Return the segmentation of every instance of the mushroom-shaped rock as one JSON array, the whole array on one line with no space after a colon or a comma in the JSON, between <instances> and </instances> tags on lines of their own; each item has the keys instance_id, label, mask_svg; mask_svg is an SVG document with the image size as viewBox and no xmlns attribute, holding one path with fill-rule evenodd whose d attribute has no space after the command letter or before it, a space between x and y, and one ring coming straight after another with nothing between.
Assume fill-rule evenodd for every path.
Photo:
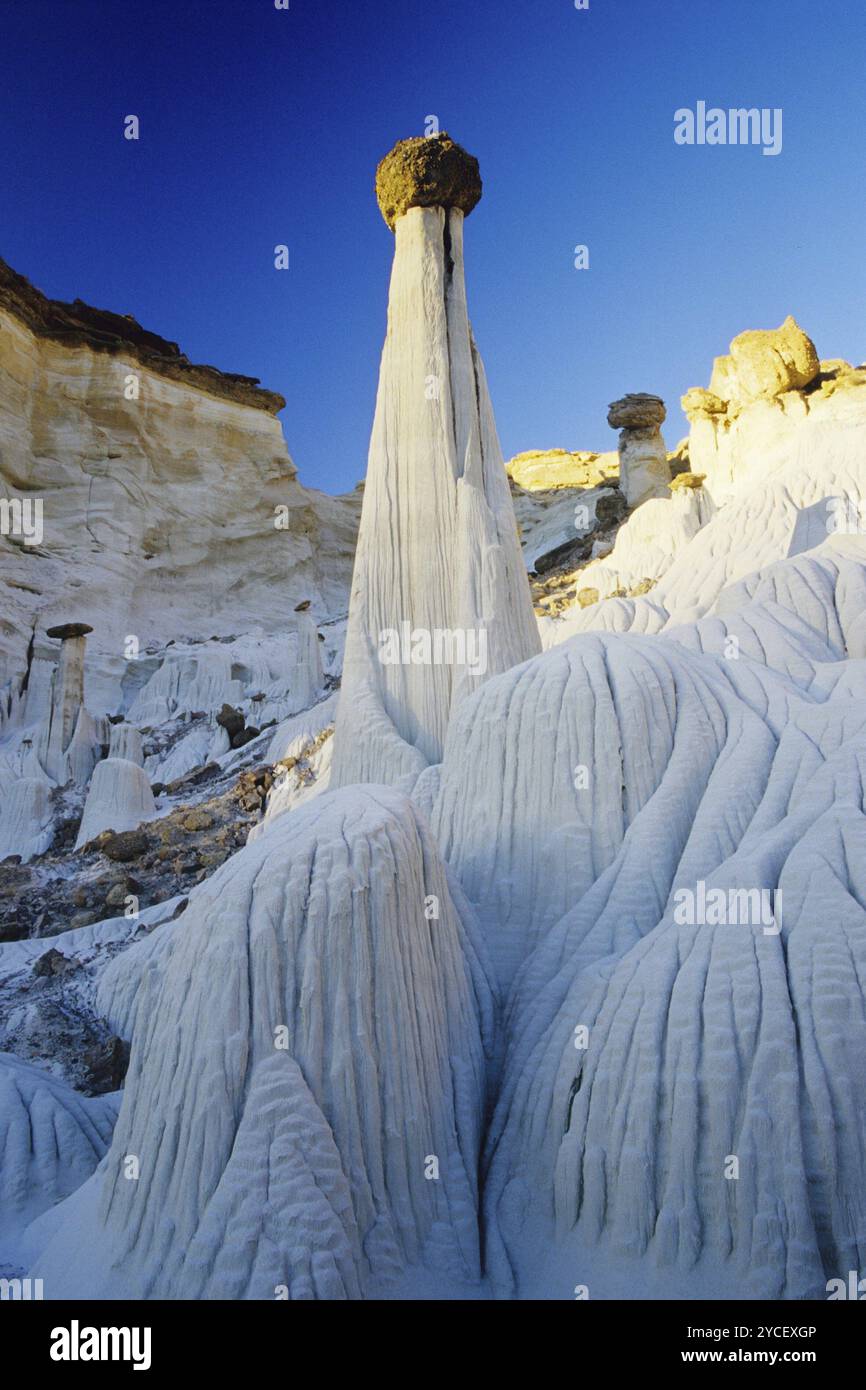
<instances>
[{"instance_id":1,"label":"mushroom-shaped rock","mask_svg":"<svg viewBox=\"0 0 866 1390\"><path fill-rule=\"evenodd\" d=\"M53 626L45 630L48 638L64 640L86 636L93 631L93 627L85 623L76 623L72 622Z\"/></svg>"},{"instance_id":2,"label":"mushroom-shaped rock","mask_svg":"<svg viewBox=\"0 0 866 1390\"><path fill-rule=\"evenodd\" d=\"M638 429L659 428L666 418L666 412L663 400L657 396L646 393L632 393L609 405L608 422L613 429Z\"/></svg>"},{"instance_id":3,"label":"mushroom-shaped rock","mask_svg":"<svg viewBox=\"0 0 866 1390\"><path fill-rule=\"evenodd\" d=\"M457 208L466 216L474 209L481 197L482 185L477 159L452 140L445 131L435 136L411 138L399 141L378 165L376 173L376 193L379 206L386 224L393 232L396 221L410 208L438 206L446 209Z\"/></svg>"},{"instance_id":4,"label":"mushroom-shaped rock","mask_svg":"<svg viewBox=\"0 0 866 1390\"><path fill-rule=\"evenodd\" d=\"M671 475L666 446L660 428L666 416L663 399L649 393L632 393L610 404L607 421L612 428L619 429L620 485L629 506L633 508L651 497L665 495Z\"/></svg>"},{"instance_id":5,"label":"mushroom-shaped rock","mask_svg":"<svg viewBox=\"0 0 866 1390\"><path fill-rule=\"evenodd\" d=\"M440 761L451 711L484 680L536 654L540 644L511 498L483 368L468 319L463 260L464 215L481 195L476 163L445 136L403 142L380 164L378 186L386 221L397 215L385 345L383 350L354 573L333 758L332 787L368 782L392 782Z\"/></svg>"},{"instance_id":6,"label":"mushroom-shaped rock","mask_svg":"<svg viewBox=\"0 0 866 1390\"><path fill-rule=\"evenodd\" d=\"M41 765L51 778L62 784L67 780L66 753L70 746L84 701L84 666L87 635L93 630L89 624L72 622L47 628L47 636L61 640L60 659L52 677L50 710L41 730L38 745L38 756Z\"/></svg>"}]
</instances>

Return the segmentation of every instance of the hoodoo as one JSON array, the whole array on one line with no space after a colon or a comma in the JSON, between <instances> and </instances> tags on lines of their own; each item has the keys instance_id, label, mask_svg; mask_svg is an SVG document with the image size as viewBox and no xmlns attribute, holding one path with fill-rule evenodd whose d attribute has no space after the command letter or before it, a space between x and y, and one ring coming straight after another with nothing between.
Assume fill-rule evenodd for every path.
<instances>
[{"instance_id":1,"label":"hoodoo","mask_svg":"<svg viewBox=\"0 0 866 1390\"><path fill-rule=\"evenodd\" d=\"M653 496L667 496L671 476L665 443L661 433L661 425L667 416L662 398L646 393L632 393L610 404L607 423L619 432L620 484L629 507L635 507Z\"/></svg>"},{"instance_id":2,"label":"hoodoo","mask_svg":"<svg viewBox=\"0 0 866 1390\"><path fill-rule=\"evenodd\" d=\"M539 643L509 489L483 369L468 320L463 265L463 221L482 195L477 161L444 133L399 142L377 167L376 190L383 217L396 236L385 337L351 598L341 700L336 725L333 785L373 781L390 783L440 760L449 716L459 700L486 679L536 654ZM448 632L445 661L382 661L382 652L407 623L414 633ZM486 662L469 662L465 654L485 646Z\"/></svg>"},{"instance_id":3,"label":"hoodoo","mask_svg":"<svg viewBox=\"0 0 866 1390\"><path fill-rule=\"evenodd\" d=\"M60 659L52 680L51 703L47 725L43 730L40 752L42 763L48 775L62 784L66 779L66 754L72 742L80 712L84 703L84 664L87 635L94 629L81 621L52 626L47 631L47 636L61 641Z\"/></svg>"}]
</instances>

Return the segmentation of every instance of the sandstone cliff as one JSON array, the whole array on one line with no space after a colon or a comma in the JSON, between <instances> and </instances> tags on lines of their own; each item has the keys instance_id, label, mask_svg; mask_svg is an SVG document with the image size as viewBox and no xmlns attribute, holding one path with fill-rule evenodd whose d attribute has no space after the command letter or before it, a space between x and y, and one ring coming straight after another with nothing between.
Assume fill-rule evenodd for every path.
<instances>
[{"instance_id":1,"label":"sandstone cliff","mask_svg":"<svg viewBox=\"0 0 866 1390\"><path fill-rule=\"evenodd\" d=\"M53 621L86 620L94 629L88 649L88 681L100 709L113 709L128 666L128 637L135 637L142 652L181 636L197 638L243 633L255 627L278 632L296 603L309 598L317 618L346 610L360 499L330 497L300 485L275 413L285 403L254 380L190 363L175 345L144 329L130 317L49 300L0 262L0 498L7 501L0 538L0 690L5 686L7 709L35 661L57 659L44 634ZM8 503L31 502L29 535L16 528Z\"/></svg>"}]
</instances>

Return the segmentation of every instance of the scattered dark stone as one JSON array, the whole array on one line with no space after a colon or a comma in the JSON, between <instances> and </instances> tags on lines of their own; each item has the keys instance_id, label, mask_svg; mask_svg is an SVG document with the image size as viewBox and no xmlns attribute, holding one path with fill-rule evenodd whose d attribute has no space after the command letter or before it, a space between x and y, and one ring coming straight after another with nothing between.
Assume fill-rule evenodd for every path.
<instances>
[{"instance_id":1,"label":"scattered dark stone","mask_svg":"<svg viewBox=\"0 0 866 1390\"><path fill-rule=\"evenodd\" d=\"M625 516L627 509L627 503L624 495L618 488L613 489L606 489L597 497L595 512L598 528L607 529L617 523Z\"/></svg>"},{"instance_id":2,"label":"scattered dark stone","mask_svg":"<svg viewBox=\"0 0 866 1390\"><path fill-rule=\"evenodd\" d=\"M79 831L81 816L80 814L64 817L56 823L55 832L52 847L53 851L71 850L74 846Z\"/></svg>"},{"instance_id":3,"label":"scattered dark stone","mask_svg":"<svg viewBox=\"0 0 866 1390\"><path fill-rule=\"evenodd\" d=\"M245 722L245 717L242 712L224 703L220 712L216 717L216 723L225 729L230 739L243 730Z\"/></svg>"},{"instance_id":4,"label":"scattered dark stone","mask_svg":"<svg viewBox=\"0 0 866 1390\"><path fill-rule=\"evenodd\" d=\"M260 735L261 731L253 726L249 726L240 730L231 737L231 749L239 749Z\"/></svg>"},{"instance_id":5,"label":"scattered dark stone","mask_svg":"<svg viewBox=\"0 0 866 1390\"><path fill-rule=\"evenodd\" d=\"M88 1072L88 1092L93 1095L104 1094L118 1089L122 1084L128 1068L130 1052L130 1044L116 1035L111 1035L104 1041L86 1050L84 1054L84 1062Z\"/></svg>"},{"instance_id":6,"label":"scattered dark stone","mask_svg":"<svg viewBox=\"0 0 866 1390\"><path fill-rule=\"evenodd\" d=\"M32 973L38 977L59 976L80 968L79 963L71 959L55 948L51 948L37 959L32 966Z\"/></svg>"},{"instance_id":7,"label":"scattered dark stone","mask_svg":"<svg viewBox=\"0 0 866 1390\"><path fill-rule=\"evenodd\" d=\"M199 785L222 775L222 769L218 763L208 763L204 767L195 769L181 777L164 786L163 791L169 794L173 795L187 788Z\"/></svg>"},{"instance_id":8,"label":"scattered dark stone","mask_svg":"<svg viewBox=\"0 0 866 1390\"><path fill-rule=\"evenodd\" d=\"M165 789L164 784L160 782L151 784L151 791L155 798L161 795Z\"/></svg>"},{"instance_id":9,"label":"scattered dark stone","mask_svg":"<svg viewBox=\"0 0 866 1390\"><path fill-rule=\"evenodd\" d=\"M114 725L125 722L125 716L122 714L116 714L112 715L108 715L108 720L110 724Z\"/></svg>"},{"instance_id":10,"label":"scattered dark stone","mask_svg":"<svg viewBox=\"0 0 866 1390\"><path fill-rule=\"evenodd\" d=\"M141 885L133 878L128 876L118 880L113 881L104 899L106 906L115 907L123 907L128 896L139 896L141 892Z\"/></svg>"},{"instance_id":11,"label":"scattered dark stone","mask_svg":"<svg viewBox=\"0 0 866 1390\"><path fill-rule=\"evenodd\" d=\"M108 840L100 846L102 853L111 860L119 862L126 862L139 858L146 853L149 847L147 836L140 830L132 830L118 833L110 832Z\"/></svg>"},{"instance_id":12,"label":"scattered dark stone","mask_svg":"<svg viewBox=\"0 0 866 1390\"><path fill-rule=\"evenodd\" d=\"M20 865L22 861L21 854L12 854L0 861L0 867L7 866L13 866Z\"/></svg>"},{"instance_id":13,"label":"scattered dark stone","mask_svg":"<svg viewBox=\"0 0 866 1390\"><path fill-rule=\"evenodd\" d=\"M575 540L569 540L537 558L534 565L534 572L539 575L543 574L567 563L576 565L590 558L594 537L591 533L589 536Z\"/></svg>"},{"instance_id":14,"label":"scattered dark stone","mask_svg":"<svg viewBox=\"0 0 866 1390\"><path fill-rule=\"evenodd\" d=\"M311 605L311 600L307 599L302 601L295 606L294 611L299 612L307 611Z\"/></svg>"}]
</instances>

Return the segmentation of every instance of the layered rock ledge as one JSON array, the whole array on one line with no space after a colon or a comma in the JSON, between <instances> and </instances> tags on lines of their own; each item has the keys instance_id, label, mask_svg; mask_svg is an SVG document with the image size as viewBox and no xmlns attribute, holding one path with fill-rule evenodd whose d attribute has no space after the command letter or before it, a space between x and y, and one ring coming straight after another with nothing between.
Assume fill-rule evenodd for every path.
<instances>
[{"instance_id":1,"label":"layered rock ledge","mask_svg":"<svg viewBox=\"0 0 866 1390\"><path fill-rule=\"evenodd\" d=\"M69 346L85 346L100 352L129 356L157 374L209 393L276 415L287 404L282 396L261 387L258 378L224 372L210 365L192 363L176 344L143 328L133 316L95 308L78 299L70 303L50 299L0 258L0 306L19 319L37 336L51 339Z\"/></svg>"}]
</instances>

